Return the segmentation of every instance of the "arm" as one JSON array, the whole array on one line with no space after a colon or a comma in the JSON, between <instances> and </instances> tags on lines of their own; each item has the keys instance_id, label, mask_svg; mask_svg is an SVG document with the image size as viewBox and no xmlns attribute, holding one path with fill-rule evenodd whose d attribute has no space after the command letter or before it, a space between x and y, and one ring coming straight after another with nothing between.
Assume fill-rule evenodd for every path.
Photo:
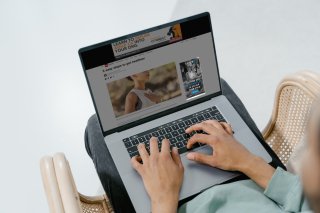
<instances>
[{"instance_id":1,"label":"arm","mask_svg":"<svg viewBox=\"0 0 320 213\"><path fill-rule=\"evenodd\" d=\"M125 104L125 114L126 114L136 111L135 107L137 102L138 97L132 92L131 92L127 94Z\"/></svg>"},{"instance_id":2,"label":"arm","mask_svg":"<svg viewBox=\"0 0 320 213\"><path fill-rule=\"evenodd\" d=\"M161 97L153 93L144 93L145 97L146 97L153 102L158 103L162 102L161 101Z\"/></svg>"},{"instance_id":3,"label":"arm","mask_svg":"<svg viewBox=\"0 0 320 213\"><path fill-rule=\"evenodd\" d=\"M169 141L165 139L162 141L161 152L159 152L157 139L153 137L150 140L150 156L145 148L144 144L138 144L138 150L141 157L140 158L134 157L131 160L132 165L136 171L140 174L147 192L151 200L152 212L155 213L159 212L164 213L172 213L177 211L179 196L179 192L182 184L183 178L183 171L184 171L180 156L176 148L172 149L172 151L170 154L170 146ZM142 159L143 165L141 162Z\"/></svg>"},{"instance_id":4,"label":"arm","mask_svg":"<svg viewBox=\"0 0 320 213\"><path fill-rule=\"evenodd\" d=\"M305 198L303 196L303 192L301 184L297 176L291 174L279 168L276 170L268 164L261 158L251 153L240 143L233 137L231 127L226 123L220 123L216 121L205 121L191 127L186 130L187 133L197 130L202 130L208 134L197 134L190 138L187 145L189 149L194 143L199 142L207 144L213 148L212 156L194 152L188 154L187 157L192 160L225 170L234 171L239 171L245 174L261 187L265 189L264 194L277 203L287 212L306 212L309 208Z\"/></svg>"}]
</instances>

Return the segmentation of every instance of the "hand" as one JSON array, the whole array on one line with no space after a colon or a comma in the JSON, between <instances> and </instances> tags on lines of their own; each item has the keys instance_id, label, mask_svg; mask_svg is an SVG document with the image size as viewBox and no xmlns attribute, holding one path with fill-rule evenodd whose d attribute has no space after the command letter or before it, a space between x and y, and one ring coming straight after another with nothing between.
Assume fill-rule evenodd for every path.
<instances>
[{"instance_id":1,"label":"hand","mask_svg":"<svg viewBox=\"0 0 320 213\"><path fill-rule=\"evenodd\" d=\"M150 196L152 208L152 212L176 212L179 198L179 192L182 184L184 168L180 158L180 156L176 148L173 148L170 154L170 145L168 140L164 139L162 142L161 152L159 152L157 140L154 136L150 140L150 156L145 148L144 144L139 144L138 149L141 159L143 163L141 164L138 157L134 156L131 160L132 165L137 172L139 173L143 180L144 185L149 196Z\"/></svg>"},{"instance_id":2,"label":"hand","mask_svg":"<svg viewBox=\"0 0 320 213\"><path fill-rule=\"evenodd\" d=\"M189 139L187 146L189 149L194 143L198 142L206 144L212 147L213 153L209 155L193 152L187 155L188 159L195 161L225 170L234 171L239 171L245 174L263 188L266 188L274 173L275 169L264 161L263 159L251 153L240 143L233 137L233 132L231 126L224 122L220 122L213 120L208 120L192 126L186 129L186 134L200 129L208 134L196 134Z\"/></svg>"},{"instance_id":3,"label":"hand","mask_svg":"<svg viewBox=\"0 0 320 213\"><path fill-rule=\"evenodd\" d=\"M212 147L213 151L212 155L207 155L200 153L193 152L188 154L187 158L195 161L225 170L234 171L241 171L241 166L245 164L251 160L253 156L246 148L233 137L233 133L232 129L230 125L224 122L219 123L218 121L212 120L208 120L201 123L196 124L186 129L186 133L190 133L197 130L202 130L208 134L196 134L191 137L188 142L187 148L191 148L194 143L198 142L206 144Z\"/></svg>"}]
</instances>

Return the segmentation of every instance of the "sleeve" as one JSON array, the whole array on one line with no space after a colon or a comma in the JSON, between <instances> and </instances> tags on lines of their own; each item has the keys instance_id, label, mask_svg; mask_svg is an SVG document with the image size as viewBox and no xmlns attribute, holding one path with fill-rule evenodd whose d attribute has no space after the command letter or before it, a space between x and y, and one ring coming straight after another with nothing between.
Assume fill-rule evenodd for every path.
<instances>
[{"instance_id":1,"label":"sleeve","mask_svg":"<svg viewBox=\"0 0 320 213\"><path fill-rule=\"evenodd\" d=\"M284 211L289 212L309 212L310 209L304 196L302 186L299 177L283 170L282 168L278 167L264 192L265 195L274 201L283 208Z\"/></svg>"}]
</instances>

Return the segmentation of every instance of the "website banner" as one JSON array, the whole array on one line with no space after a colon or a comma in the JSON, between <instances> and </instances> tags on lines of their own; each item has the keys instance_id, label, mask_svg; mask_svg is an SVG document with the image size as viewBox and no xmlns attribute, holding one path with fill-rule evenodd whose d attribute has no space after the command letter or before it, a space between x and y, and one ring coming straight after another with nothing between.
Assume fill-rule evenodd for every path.
<instances>
[{"instance_id":1,"label":"website banner","mask_svg":"<svg viewBox=\"0 0 320 213\"><path fill-rule=\"evenodd\" d=\"M151 49L157 46L161 46L165 44L174 42L182 40L182 35L181 28L180 24L177 24L157 30L122 40L112 43L112 47L114 55L117 58L124 57L129 55L135 53Z\"/></svg>"}]
</instances>

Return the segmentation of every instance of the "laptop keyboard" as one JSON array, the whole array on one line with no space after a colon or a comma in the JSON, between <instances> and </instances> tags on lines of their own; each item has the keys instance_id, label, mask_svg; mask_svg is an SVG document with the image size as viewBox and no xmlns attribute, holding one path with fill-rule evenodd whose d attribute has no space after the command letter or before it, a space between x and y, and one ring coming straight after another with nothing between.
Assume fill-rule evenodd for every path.
<instances>
[{"instance_id":1,"label":"laptop keyboard","mask_svg":"<svg viewBox=\"0 0 320 213\"><path fill-rule=\"evenodd\" d=\"M198 133L203 133L203 131L193 131L192 133L188 134L185 133L185 129L197 123L207 120L216 120L222 122L226 122L226 121L216 106L215 106L187 116L182 118L151 129L132 136L127 138L123 139L123 141L131 158L134 156L139 155L137 148L138 143L144 143L146 148L149 153L150 144L149 139L153 136L158 138L158 146L160 150L162 140L166 138L170 141L171 148L176 146L180 154L187 152L189 150L185 147L189 138ZM197 143L193 145L192 149L199 147L205 144Z\"/></svg>"}]
</instances>

